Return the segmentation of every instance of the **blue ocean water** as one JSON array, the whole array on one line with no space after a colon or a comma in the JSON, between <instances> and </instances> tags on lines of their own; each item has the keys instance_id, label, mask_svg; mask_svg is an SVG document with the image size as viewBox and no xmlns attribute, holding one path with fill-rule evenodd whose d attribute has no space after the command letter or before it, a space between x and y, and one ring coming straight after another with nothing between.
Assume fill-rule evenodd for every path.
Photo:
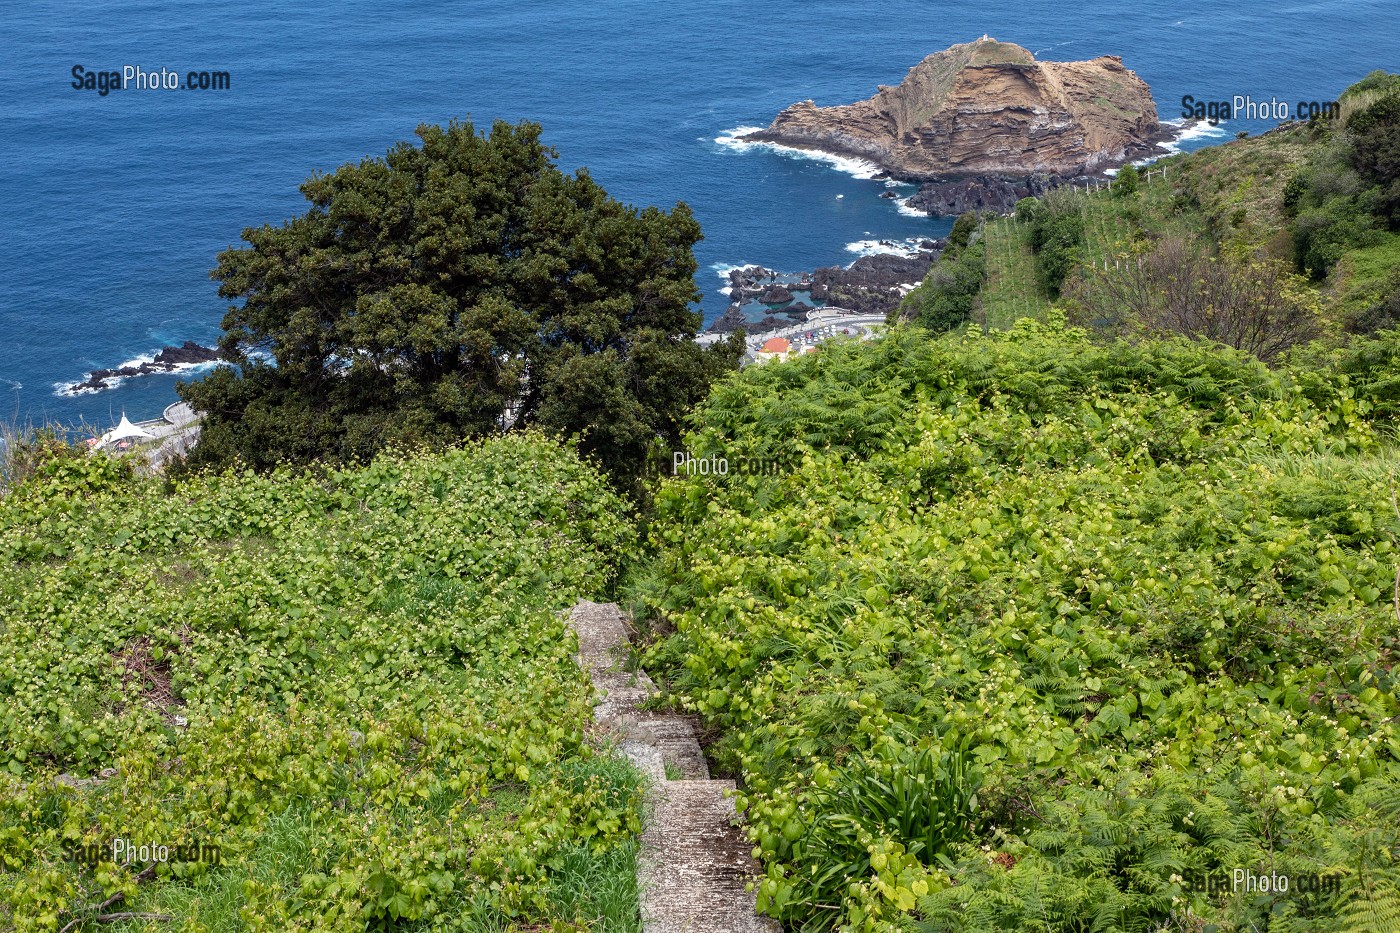
<instances>
[{"instance_id":1,"label":"blue ocean water","mask_svg":"<svg viewBox=\"0 0 1400 933\"><path fill-rule=\"evenodd\" d=\"M938 235L949 222L900 214L882 185L817 160L716 142L737 126L761 125L792 101L851 102L898 80L927 53L986 33L1062 61L1116 53L1152 86L1163 119L1180 116L1180 97L1328 100L1373 68L1400 70L1400 5L1393 0L1321 0L1317 2L1137 2L946 4L909 0L659 3L649 0L379 3L355 0L324 7L253 0L238 4L21 0L7 6L0 31L6 62L0 77L0 421L85 420L106 427L121 414L154 418L174 397L175 375L135 378L109 391L76 397L57 394L55 386L189 339L212 343L225 308L207 274L218 251L237 244L243 227L286 220L305 209L297 186L309 173L382 153L421 122L538 120L565 170L586 166L613 196L638 205L689 203L706 233L697 250L707 321L724 310L720 272L746 262L791 270L852 261L859 241ZM91 71L122 68L228 71L227 91L79 91L71 87L74 64ZM1185 146L1216 143L1239 129L1262 130L1273 121L1230 124Z\"/></svg>"}]
</instances>

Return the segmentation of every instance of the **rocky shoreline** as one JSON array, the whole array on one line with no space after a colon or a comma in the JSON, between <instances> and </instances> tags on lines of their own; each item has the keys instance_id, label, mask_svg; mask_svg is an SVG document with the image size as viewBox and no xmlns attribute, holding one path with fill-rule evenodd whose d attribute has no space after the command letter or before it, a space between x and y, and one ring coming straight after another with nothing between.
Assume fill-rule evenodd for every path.
<instances>
[{"instance_id":1,"label":"rocky shoreline","mask_svg":"<svg viewBox=\"0 0 1400 933\"><path fill-rule=\"evenodd\" d=\"M163 347L151 361L109 369L101 369L90 372L84 381L69 385L63 390L69 394L79 394L110 389L115 381L130 377L174 372L194 366L223 359L218 350L201 345L193 341L186 341L181 345Z\"/></svg>"},{"instance_id":2,"label":"rocky shoreline","mask_svg":"<svg viewBox=\"0 0 1400 933\"><path fill-rule=\"evenodd\" d=\"M1053 189L1068 185L1083 186L1109 178L1104 171L1091 174L1063 175L1053 173L948 175L922 181L917 192L904 202L908 208L922 211L932 216L955 216L971 211L993 211L999 214L1011 214L1017 201L1027 197L1041 197ZM1119 168L1125 164L1154 156L1165 155L1170 152L1164 144L1173 140L1177 134L1173 128L1164 130L1145 143L1126 150L1122 160L1104 168Z\"/></svg>"},{"instance_id":3,"label":"rocky shoreline","mask_svg":"<svg viewBox=\"0 0 1400 933\"><path fill-rule=\"evenodd\" d=\"M921 282L945 245L945 241L929 239L920 242L918 251L912 256L882 253L861 257L848 266L827 266L809 272L787 273L756 266L733 270L729 274L730 307L706 329L710 332L724 334L742 328L750 335L780 329L805 320L818 303L862 314L887 314L896 308L910 287ZM770 313L757 322L750 321L743 311L743 306L755 302L769 306Z\"/></svg>"}]
</instances>

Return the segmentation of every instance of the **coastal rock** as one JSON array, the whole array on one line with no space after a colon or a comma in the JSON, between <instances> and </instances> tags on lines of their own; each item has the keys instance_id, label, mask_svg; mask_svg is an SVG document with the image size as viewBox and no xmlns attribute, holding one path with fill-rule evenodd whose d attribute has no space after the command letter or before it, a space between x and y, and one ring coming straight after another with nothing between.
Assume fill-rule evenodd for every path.
<instances>
[{"instance_id":1,"label":"coastal rock","mask_svg":"<svg viewBox=\"0 0 1400 933\"><path fill-rule=\"evenodd\" d=\"M710 332L726 334L743 327L747 331L750 326L738 305L732 303L720 317L715 320L708 328Z\"/></svg>"},{"instance_id":2,"label":"coastal rock","mask_svg":"<svg viewBox=\"0 0 1400 933\"><path fill-rule=\"evenodd\" d=\"M860 257L848 267L835 266L819 268L812 275L814 293L818 287L875 288L885 289L905 283L921 281L936 257L931 251L908 257L894 254L877 254Z\"/></svg>"},{"instance_id":3,"label":"coastal rock","mask_svg":"<svg viewBox=\"0 0 1400 933\"><path fill-rule=\"evenodd\" d=\"M791 326L794 320L805 320L809 312L820 310L807 301L796 301L780 309L781 316L769 314L757 322L747 320L741 306L784 294L791 301L794 290L809 293L811 301L865 314L887 314L898 306L908 289L922 280L946 244L946 240L922 240L921 251L911 256L893 253L862 256L848 267L832 266L801 274L798 282L766 283L759 280L779 276L770 270L737 270L730 273L732 304L707 329L711 332L725 334L741 327L751 335ZM895 244L881 241L894 248Z\"/></svg>"},{"instance_id":4,"label":"coastal rock","mask_svg":"<svg viewBox=\"0 0 1400 933\"><path fill-rule=\"evenodd\" d=\"M864 314L887 314L899 305L905 291L902 287L920 283L938 255L938 251L926 251L911 257L889 254L879 254L862 257L848 267L833 266L816 269L812 276L812 297L829 305Z\"/></svg>"},{"instance_id":5,"label":"coastal rock","mask_svg":"<svg viewBox=\"0 0 1400 933\"><path fill-rule=\"evenodd\" d=\"M186 340L181 346L168 346L161 349L151 361L109 369L101 369L90 372L84 381L69 385L64 391L73 394L108 389L115 380L129 377L172 372L184 367L215 361L221 358L220 351Z\"/></svg>"},{"instance_id":6,"label":"coastal rock","mask_svg":"<svg viewBox=\"0 0 1400 933\"><path fill-rule=\"evenodd\" d=\"M790 309L784 309L784 316L768 315L756 322L748 321L738 305L730 305L721 317L711 324L707 331L715 333L726 334L743 327L748 336L792 326L795 316ZM805 318L805 312L800 316ZM809 306L805 310L811 310Z\"/></svg>"},{"instance_id":7,"label":"coastal rock","mask_svg":"<svg viewBox=\"0 0 1400 933\"><path fill-rule=\"evenodd\" d=\"M1039 62L1025 48L985 37L928 56L911 70L897 87L882 86L872 98L848 105L819 108L811 99L789 106L767 128L741 138L870 159L892 177L908 181L933 180L944 175L1023 174L1039 173L1072 176L1101 170L1153 151L1164 136L1149 87L1115 55L1077 62Z\"/></svg>"},{"instance_id":8,"label":"coastal rock","mask_svg":"<svg viewBox=\"0 0 1400 933\"><path fill-rule=\"evenodd\" d=\"M961 177L948 177L926 182L906 203L908 207L926 212L931 215L957 215L970 211L990 210L1000 214L1010 213L1018 200L1027 197L1040 197L1052 189L1069 181L1055 174L1034 174L1021 176L1001 175L981 175Z\"/></svg>"},{"instance_id":9,"label":"coastal rock","mask_svg":"<svg viewBox=\"0 0 1400 933\"><path fill-rule=\"evenodd\" d=\"M185 341L180 347L168 346L161 349L156 355L151 365L173 367L183 365L190 365L211 362L219 358L219 354L216 349L203 346L192 341Z\"/></svg>"},{"instance_id":10,"label":"coastal rock","mask_svg":"<svg viewBox=\"0 0 1400 933\"><path fill-rule=\"evenodd\" d=\"M730 297L733 302L741 304L758 297L764 289L768 287L765 283L777 278L778 272L757 266L749 266L730 271L729 276Z\"/></svg>"},{"instance_id":11,"label":"coastal rock","mask_svg":"<svg viewBox=\"0 0 1400 933\"><path fill-rule=\"evenodd\" d=\"M788 288L781 284L774 284L765 289L759 297L760 302L767 304L785 304L792 301L794 296Z\"/></svg>"}]
</instances>

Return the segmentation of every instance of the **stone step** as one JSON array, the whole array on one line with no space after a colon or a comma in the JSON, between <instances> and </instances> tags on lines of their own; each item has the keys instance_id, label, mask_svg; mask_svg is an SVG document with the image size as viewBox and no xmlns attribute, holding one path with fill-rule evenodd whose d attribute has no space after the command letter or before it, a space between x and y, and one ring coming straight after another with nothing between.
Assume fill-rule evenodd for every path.
<instances>
[{"instance_id":1,"label":"stone step","mask_svg":"<svg viewBox=\"0 0 1400 933\"><path fill-rule=\"evenodd\" d=\"M595 696L594 717L597 722L607 725L617 720L637 717L642 703L657 691L649 679L632 677L627 674L608 674L594 678Z\"/></svg>"},{"instance_id":2,"label":"stone step","mask_svg":"<svg viewBox=\"0 0 1400 933\"><path fill-rule=\"evenodd\" d=\"M629 632L621 614L615 604L595 603L581 599L571 610L571 621L576 632L579 644L579 665L593 675L620 669L630 643Z\"/></svg>"},{"instance_id":3,"label":"stone step","mask_svg":"<svg viewBox=\"0 0 1400 933\"><path fill-rule=\"evenodd\" d=\"M731 780L701 780L697 781L668 781L658 787L653 797L639 857L639 882L644 933L779 933L776 922L755 914L753 895L745 887L758 873L750 854L751 845L737 826L733 801L724 794L735 787Z\"/></svg>"},{"instance_id":4,"label":"stone step","mask_svg":"<svg viewBox=\"0 0 1400 933\"><path fill-rule=\"evenodd\" d=\"M659 749L665 764L671 767L681 780L708 780L710 775L706 760L690 723L684 718L672 715L642 713L636 719L628 733L643 739Z\"/></svg>"},{"instance_id":5,"label":"stone step","mask_svg":"<svg viewBox=\"0 0 1400 933\"><path fill-rule=\"evenodd\" d=\"M590 674L596 693L595 720L619 738L618 751L632 760L648 778L647 813L638 867L643 933L780 933L779 924L754 913L754 897L745 887L758 873L731 799L724 795L735 788L731 780L708 780L710 773L690 722L683 717L641 710L643 702L656 691L645 671L623 671L629 645L629 629L616 605L580 601L570 614L579 642L578 663ZM666 770L681 774L681 780L666 780Z\"/></svg>"}]
</instances>

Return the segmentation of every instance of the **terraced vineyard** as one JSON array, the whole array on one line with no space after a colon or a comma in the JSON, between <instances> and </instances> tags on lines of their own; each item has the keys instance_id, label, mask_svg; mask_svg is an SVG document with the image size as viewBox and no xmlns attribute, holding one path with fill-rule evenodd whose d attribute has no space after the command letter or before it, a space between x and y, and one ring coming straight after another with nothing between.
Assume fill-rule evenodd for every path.
<instances>
[{"instance_id":1,"label":"terraced vineyard","mask_svg":"<svg viewBox=\"0 0 1400 933\"><path fill-rule=\"evenodd\" d=\"M640 828L638 776L589 743L590 691L559 610L608 588L615 560L633 547L627 509L591 468L553 442L526 435L432 456L387 456L362 469L200 478L170 485L131 478L117 461L58 455L0 504L0 929L95 929L138 930L354 930L635 929L635 840Z\"/></svg>"},{"instance_id":2,"label":"terraced vineyard","mask_svg":"<svg viewBox=\"0 0 1400 933\"><path fill-rule=\"evenodd\" d=\"M709 754L743 780L754 849L766 867L759 903L796 931L1389 930L1400 916L1400 706L1396 697L1397 606L1392 605L1400 527L1389 482L1400 466L1391 440L1397 338L1276 372L1237 352L1186 342L1094 343L1053 316L996 335L940 338L896 330L874 346L838 345L812 359L746 371L716 389L687 442L696 456L763 456L794 465L785 475L678 478L661 491L651 536L660 553L633 593L664 634L646 662L680 707L701 714L718 737ZM1240 890L1237 871L1293 879L1289 892Z\"/></svg>"},{"instance_id":3,"label":"terraced vineyard","mask_svg":"<svg viewBox=\"0 0 1400 933\"><path fill-rule=\"evenodd\" d=\"M1297 127L1158 161L1145 168L1137 193L1127 198L1114 197L1108 186L1075 190L1063 189L1050 197L1065 200L1081 222L1082 232L1064 288L1070 296L1098 276L1107 276L1144 256L1162 241L1174 238L1193 244L1213 244L1223 256L1256 255L1292 261L1291 242L1286 230L1290 221L1282 204L1285 181L1305 165L1309 150L1308 130ZM1043 319L1053 302L1037 270L1037 258L1031 246L1031 229L1025 219L1008 216L989 219L980 227L986 258L979 308L970 323L994 330L1008 330L1019 318ZM1338 285L1329 285L1321 291L1328 302L1336 291L1345 303L1347 289L1366 291L1362 286L1348 285L1348 277L1373 287L1393 264L1395 245L1388 241L1383 245L1349 254Z\"/></svg>"},{"instance_id":4,"label":"terraced vineyard","mask_svg":"<svg viewBox=\"0 0 1400 933\"><path fill-rule=\"evenodd\" d=\"M981 230L986 244L986 278L981 291L982 320L973 322L987 328L1003 330L1012 326L1016 320L1025 317L1041 319L1051 304L1042 294L1036 280L1034 256L1027 240L1025 225L1016 221L1014 217L1004 217L986 222Z\"/></svg>"}]
</instances>

